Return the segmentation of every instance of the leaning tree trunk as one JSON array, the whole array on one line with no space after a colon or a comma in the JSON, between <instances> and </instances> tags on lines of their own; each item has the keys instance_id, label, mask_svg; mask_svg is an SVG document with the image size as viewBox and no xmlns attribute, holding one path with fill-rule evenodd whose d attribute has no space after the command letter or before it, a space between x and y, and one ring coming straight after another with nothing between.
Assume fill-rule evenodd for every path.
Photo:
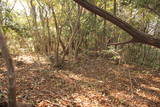
<instances>
[{"instance_id":1,"label":"leaning tree trunk","mask_svg":"<svg viewBox=\"0 0 160 107\"><path fill-rule=\"evenodd\" d=\"M98 6L93 5L85 0L73 0L77 3L83 7L96 14L111 22L119 27L125 31L132 36L133 39L130 42L129 40L129 44L131 42L137 42L141 43L146 44L157 47L158 48L160 48L160 39L157 39L153 37L153 36L143 32L136 29L126 22L117 17L106 11L97 7Z\"/></svg>"}]
</instances>

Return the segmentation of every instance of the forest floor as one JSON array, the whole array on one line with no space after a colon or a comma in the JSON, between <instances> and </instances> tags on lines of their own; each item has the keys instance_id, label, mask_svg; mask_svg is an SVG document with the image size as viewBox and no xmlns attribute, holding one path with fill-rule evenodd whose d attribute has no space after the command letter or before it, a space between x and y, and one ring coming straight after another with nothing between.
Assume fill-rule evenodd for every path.
<instances>
[{"instance_id":1,"label":"forest floor","mask_svg":"<svg viewBox=\"0 0 160 107\"><path fill-rule=\"evenodd\" d=\"M24 55L22 56L14 56L15 69L16 73L17 100L21 102L25 102L34 104L38 107L160 107L160 70L155 70L148 68L135 66L135 65L122 64L116 65L113 61L100 57L81 56L77 61L71 60L66 62L63 69L57 69L53 68L49 62L39 55L39 59L33 55ZM7 93L7 81L6 77L7 75L5 65L2 60L0 63L0 89L4 93L6 99Z\"/></svg>"}]
</instances>

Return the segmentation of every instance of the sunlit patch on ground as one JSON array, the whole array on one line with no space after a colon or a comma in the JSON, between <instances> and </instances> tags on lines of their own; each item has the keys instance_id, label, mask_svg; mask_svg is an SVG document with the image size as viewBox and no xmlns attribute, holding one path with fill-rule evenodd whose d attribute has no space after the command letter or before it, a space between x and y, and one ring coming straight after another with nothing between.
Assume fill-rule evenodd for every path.
<instances>
[{"instance_id":1,"label":"sunlit patch on ground","mask_svg":"<svg viewBox=\"0 0 160 107\"><path fill-rule=\"evenodd\" d=\"M0 74L0 79L4 79L4 78L3 74Z\"/></svg>"},{"instance_id":2,"label":"sunlit patch on ground","mask_svg":"<svg viewBox=\"0 0 160 107\"><path fill-rule=\"evenodd\" d=\"M48 63L46 58L45 58L40 55L35 56L31 55L19 55L21 56L16 56L14 59L14 60L19 61L21 61L27 64L31 64L37 62L41 62L39 63L44 64Z\"/></svg>"},{"instance_id":3,"label":"sunlit patch on ground","mask_svg":"<svg viewBox=\"0 0 160 107\"><path fill-rule=\"evenodd\" d=\"M115 65L107 60L100 58L94 58L90 59L82 57L78 63L73 62L69 62L65 65L63 69L60 70L56 69L52 69L48 64L47 60L42 57L37 58L37 57L29 55L30 56L25 55L14 58L15 63L16 62L20 61L21 65L16 65L17 89L17 100L23 102L27 102L37 104L41 107L45 105L49 106L53 105L56 107L62 106L67 107L73 107L71 106L80 107L111 107L115 106L130 107L159 107L160 103L160 76L158 72L154 72L149 70L136 67L133 65ZM0 72L0 80L3 81L0 85L0 90L6 93L7 85L6 74ZM148 72L145 75L142 71ZM3 65L0 69L5 68ZM37 61L39 62L37 65Z\"/></svg>"}]
</instances>

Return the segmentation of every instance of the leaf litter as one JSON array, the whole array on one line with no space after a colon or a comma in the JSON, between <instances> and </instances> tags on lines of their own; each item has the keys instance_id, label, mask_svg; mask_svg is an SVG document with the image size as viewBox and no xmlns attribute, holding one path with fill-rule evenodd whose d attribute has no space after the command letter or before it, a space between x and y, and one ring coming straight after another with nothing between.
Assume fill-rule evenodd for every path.
<instances>
[{"instance_id":1,"label":"leaf litter","mask_svg":"<svg viewBox=\"0 0 160 107\"><path fill-rule=\"evenodd\" d=\"M39 59L37 60L34 55L27 55L25 56L18 56L14 58L15 65L16 77L17 100L21 102L30 103L34 104L38 107L116 107L160 107L160 71L147 68L143 68L135 65L121 64L117 65L108 60L104 58L98 57L94 57L90 58L86 56L80 57L78 61L67 61L63 69L57 69L53 68L49 62L45 58L41 57L42 60ZM5 66L1 60L0 73L0 89L3 93L7 100L7 85L6 70Z\"/></svg>"}]
</instances>

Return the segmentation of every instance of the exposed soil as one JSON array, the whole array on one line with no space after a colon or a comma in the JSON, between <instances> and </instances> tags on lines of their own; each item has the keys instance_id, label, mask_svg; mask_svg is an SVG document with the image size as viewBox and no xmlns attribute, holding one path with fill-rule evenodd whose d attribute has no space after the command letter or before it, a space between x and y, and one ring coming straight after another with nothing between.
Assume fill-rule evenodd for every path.
<instances>
[{"instance_id":1,"label":"exposed soil","mask_svg":"<svg viewBox=\"0 0 160 107\"><path fill-rule=\"evenodd\" d=\"M21 102L30 103L37 105L39 107L160 107L160 71L147 68L124 64L117 65L113 62L104 58L98 57L81 56L77 61L72 60L66 62L63 69L56 69L43 58L41 57L38 59L32 55L22 56L14 57L15 67L17 80L17 100ZM3 93L6 100L7 92L7 87L6 70L5 65L3 61L1 61L0 70L0 89Z\"/></svg>"}]
</instances>

